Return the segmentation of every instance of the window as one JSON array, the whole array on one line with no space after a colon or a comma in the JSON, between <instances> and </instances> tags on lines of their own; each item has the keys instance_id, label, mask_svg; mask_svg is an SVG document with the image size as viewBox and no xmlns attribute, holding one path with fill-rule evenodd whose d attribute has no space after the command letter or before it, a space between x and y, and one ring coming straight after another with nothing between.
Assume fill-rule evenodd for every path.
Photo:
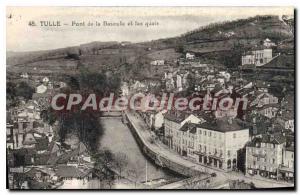
<instances>
[{"instance_id":1,"label":"window","mask_svg":"<svg viewBox=\"0 0 300 195\"><path fill-rule=\"evenodd\" d=\"M233 133L233 138L236 138L236 133Z\"/></svg>"},{"instance_id":2,"label":"window","mask_svg":"<svg viewBox=\"0 0 300 195\"><path fill-rule=\"evenodd\" d=\"M227 153L228 156L230 156L230 150L228 150Z\"/></svg>"},{"instance_id":3,"label":"window","mask_svg":"<svg viewBox=\"0 0 300 195\"><path fill-rule=\"evenodd\" d=\"M209 137L211 137L212 133L210 131L209 133Z\"/></svg>"},{"instance_id":4,"label":"window","mask_svg":"<svg viewBox=\"0 0 300 195\"><path fill-rule=\"evenodd\" d=\"M272 162L274 165L275 163L275 159L273 157Z\"/></svg>"},{"instance_id":5,"label":"window","mask_svg":"<svg viewBox=\"0 0 300 195\"><path fill-rule=\"evenodd\" d=\"M206 136L206 131L204 131L204 136Z\"/></svg>"}]
</instances>

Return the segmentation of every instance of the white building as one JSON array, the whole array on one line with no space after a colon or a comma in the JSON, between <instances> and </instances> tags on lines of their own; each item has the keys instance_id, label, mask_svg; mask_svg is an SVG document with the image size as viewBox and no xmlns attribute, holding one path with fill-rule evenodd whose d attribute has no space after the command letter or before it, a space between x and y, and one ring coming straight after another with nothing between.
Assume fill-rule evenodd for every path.
<instances>
[{"instance_id":1,"label":"white building","mask_svg":"<svg viewBox=\"0 0 300 195\"><path fill-rule=\"evenodd\" d=\"M43 84L39 85L36 89L36 93L41 94L46 92L47 90L47 86L46 86Z\"/></svg>"},{"instance_id":2,"label":"white building","mask_svg":"<svg viewBox=\"0 0 300 195\"><path fill-rule=\"evenodd\" d=\"M180 137L177 136L177 132L178 133L180 128L187 122L194 123L199 123L204 122L204 120L192 114L186 116L183 114L180 115L175 113L176 114L170 113L166 113L164 119L164 140L165 144L169 146L169 148L175 150L178 148L178 144L180 143Z\"/></svg>"},{"instance_id":3,"label":"white building","mask_svg":"<svg viewBox=\"0 0 300 195\"><path fill-rule=\"evenodd\" d=\"M228 171L236 169L240 160L240 156L239 156L241 149L245 147L246 144L249 140L249 130L241 120L237 119L225 118L221 118L214 121L207 122L200 124L198 124L194 127L183 133L183 147L181 147L181 150L185 150L187 147L187 151L181 151L181 154L185 154L197 163L223 170Z\"/></svg>"},{"instance_id":4,"label":"white building","mask_svg":"<svg viewBox=\"0 0 300 195\"><path fill-rule=\"evenodd\" d=\"M29 77L28 73L24 72L26 73L22 73L20 76L21 78L28 79Z\"/></svg>"},{"instance_id":5,"label":"white building","mask_svg":"<svg viewBox=\"0 0 300 195\"><path fill-rule=\"evenodd\" d=\"M45 83L48 83L49 82L49 78L48 77L45 77L41 80Z\"/></svg>"},{"instance_id":6,"label":"white building","mask_svg":"<svg viewBox=\"0 0 300 195\"><path fill-rule=\"evenodd\" d=\"M247 144L246 151L246 174L253 175L258 175L270 178L278 178L278 169L281 165L283 160L283 151L285 142L285 138L281 135L263 135L260 137L255 137L251 142Z\"/></svg>"},{"instance_id":7,"label":"white building","mask_svg":"<svg viewBox=\"0 0 300 195\"><path fill-rule=\"evenodd\" d=\"M276 44L270 40L271 39L266 38L263 43L264 46L270 48L268 47L276 46Z\"/></svg>"},{"instance_id":8,"label":"white building","mask_svg":"<svg viewBox=\"0 0 300 195\"><path fill-rule=\"evenodd\" d=\"M254 93L254 94L250 100L250 106L255 106L259 108L260 108L266 105L273 104L278 104L278 98L269 93L265 92L258 92Z\"/></svg>"},{"instance_id":9,"label":"white building","mask_svg":"<svg viewBox=\"0 0 300 195\"><path fill-rule=\"evenodd\" d=\"M122 96L128 96L129 94L129 87L127 82L123 82L121 86Z\"/></svg>"},{"instance_id":10,"label":"white building","mask_svg":"<svg viewBox=\"0 0 300 195\"><path fill-rule=\"evenodd\" d=\"M189 53L186 53L186 59L191 60L193 60L195 58L195 54L191 53L187 52Z\"/></svg>"},{"instance_id":11,"label":"white building","mask_svg":"<svg viewBox=\"0 0 300 195\"><path fill-rule=\"evenodd\" d=\"M155 65L159 66L160 65L164 65L165 61L163 60L155 60L150 62L151 65Z\"/></svg>"},{"instance_id":12,"label":"white building","mask_svg":"<svg viewBox=\"0 0 300 195\"><path fill-rule=\"evenodd\" d=\"M181 75L177 75L176 78L176 86L178 91L182 91L183 90L182 83L182 79Z\"/></svg>"},{"instance_id":13,"label":"white building","mask_svg":"<svg viewBox=\"0 0 300 195\"><path fill-rule=\"evenodd\" d=\"M164 122L164 114L168 111L166 110L162 110L160 111L159 111L155 113L151 114L151 125L153 125L154 129L157 130L163 126Z\"/></svg>"},{"instance_id":14,"label":"white building","mask_svg":"<svg viewBox=\"0 0 300 195\"><path fill-rule=\"evenodd\" d=\"M268 48L266 49L254 50L247 54L242 56L242 65L252 65L252 64L257 66L261 66L271 61L273 57L272 56L272 49Z\"/></svg>"}]
</instances>

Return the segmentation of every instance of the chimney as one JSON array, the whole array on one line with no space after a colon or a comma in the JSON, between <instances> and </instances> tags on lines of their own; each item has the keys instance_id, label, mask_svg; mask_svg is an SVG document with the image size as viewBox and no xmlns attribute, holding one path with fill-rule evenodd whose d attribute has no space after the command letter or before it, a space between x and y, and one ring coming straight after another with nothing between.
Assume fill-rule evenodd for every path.
<instances>
[{"instance_id":1,"label":"chimney","mask_svg":"<svg viewBox=\"0 0 300 195\"><path fill-rule=\"evenodd\" d=\"M18 122L18 126L19 132L23 132L23 123L22 122Z\"/></svg>"},{"instance_id":2,"label":"chimney","mask_svg":"<svg viewBox=\"0 0 300 195\"><path fill-rule=\"evenodd\" d=\"M231 123L233 122L231 117L229 117L228 122L229 124L233 124Z\"/></svg>"},{"instance_id":3,"label":"chimney","mask_svg":"<svg viewBox=\"0 0 300 195\"><path fill-rule=\"evenodd\" d=\"M256 117L253 117L253 123L256 124Z\"/></svg>"},{"instance_id":4,"label":"chimney","mask_svg":"<svg viewBox=\"0 0 300 195\"><path fill-rule=\"evenodd\" d=\"M274 135L272 134L270 134L270 141L273 141L274 139Z\"/></svg>"}]
</instances>

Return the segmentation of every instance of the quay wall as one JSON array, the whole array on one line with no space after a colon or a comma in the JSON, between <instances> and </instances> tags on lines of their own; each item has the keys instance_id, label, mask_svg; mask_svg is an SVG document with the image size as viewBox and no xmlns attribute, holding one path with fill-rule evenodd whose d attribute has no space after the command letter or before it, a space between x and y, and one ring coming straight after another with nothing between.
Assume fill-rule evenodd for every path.
<instances>
[{"instance_id":1,"label":"quay wall","mask_svg":"<svg viewBox=\"0 0 300 195\"><path fill-rule=\"evenodd\" d=\"M199 171L186 166L184 163L176 162L175 161L170 159L166 156L161 154L157 151L155 151L149 142L145 141L143 137L141 136L139 131L132 121L130 119L126 113L125 116L127 121L127 125L136 140L144 155L145 155L159 166L162 167L166 168L172 171L188 177L197 176L195 175L204 174Z\"/></svg>"}]
</instances>

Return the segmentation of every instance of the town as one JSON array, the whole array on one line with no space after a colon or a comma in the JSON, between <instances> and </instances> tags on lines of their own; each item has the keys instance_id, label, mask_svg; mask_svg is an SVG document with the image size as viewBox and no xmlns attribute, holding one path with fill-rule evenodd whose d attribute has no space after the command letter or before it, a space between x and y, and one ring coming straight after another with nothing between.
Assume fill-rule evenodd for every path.
<instances>
[{"instance_id":1,"label":"town","mask_svg":"<svg viewBox=\"0 0 300 195\"><path fill-rule=\"evenodd\" d=\"M295 132L295 94L294 67L285 68L289 62L294 63L294 51L286 47L286 41L275 41L268 37L263 37L253 46L242 52L238 60L241 64L233 68L206 59L194 50L178 49L179 55L166 59L159 57L143 62L148 68L151 75L147 77L138 76L129 77L129 70L119 79L119 87L106 78L116 78L119 68L109 67L104 71L103 78L95 73L86 73L84 67L80 62L83 54L67 54L65 58L71 62L70 75L41 74L33 62L32 71L8 72L7 81L7 119L6 132L8 189L113 189L124 188L151 189L242 189L286 187L294 187L295 173ZM94 78L100 78L99 83L107 79L107 87L94 82L95 88L100 86L101 95L115 91L118 97L128 98L136 94L151 95L160 100L164 94L173 94L179 98L200 97L198 106L203 105L205 100L209 102L208 106L213 108L214 99L221 101L226 98L235 99L240 98L248 100L246 108L242 110L242 106L226 109L188 109L180 110L176 109L140 110L127 109L121 111L109 110L98 115L88 113L86 118L99 118L105 129L103 136L98 143L92 143L100 150L95 152L85 141L99 135L83 131L93 122L86 122L76 115L77 122L68 125L68 112L54 112L50 102L54 96L63 92L67 94L85 92L90 92L87 84ZM131 150L142 156L140 162L130 163ZM227 38L236 36L234 31L223 32L218 31L218 35ZM105 49L88 51L90 56L105 55ZM114 134L111 142L104 145L109 128ZM131 43L118 43L118 48L133 47ZM145 166L145 171L138 168L128 170L130 166ZM121 57L119 62L128 64L129 58ZM79 79L72 71L83 71L82 75ZM117 149L112 147L118 140L122 145ZM75 87L77 82L85 86L84 90ZM155 52L155 48L147 47L145 52ZM118 134L121 129L133 138L124 137L124 132ZM159 176L150 173L149 169L157 171ZM137 150L131 149L131 143L132 139ZM105 147L118 151L112 154ZM81 129L74 134L71 129ZM108 48L109 52L116 52L112 49ZM67 134L62 136L62 130ZM140 176L144 171L146 176ZM120 152L123 148L128 151Z\"/></svg>"}]
</instances>

